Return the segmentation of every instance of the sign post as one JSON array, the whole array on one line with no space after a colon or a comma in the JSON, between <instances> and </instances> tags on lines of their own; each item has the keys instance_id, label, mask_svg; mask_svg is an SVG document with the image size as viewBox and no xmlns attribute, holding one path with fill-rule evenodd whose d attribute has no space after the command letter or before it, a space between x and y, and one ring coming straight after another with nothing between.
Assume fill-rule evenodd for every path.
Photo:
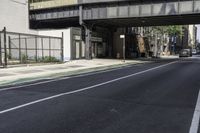
<instances>
[{"instance_id":1,"label":"sign post","mask_svg":"<svg viewBox=\"0 0 200 133\"><path fill-rule=\"evenodd\" d=\"M120 38L123 39L123 61L124 63L126 59L125 54L126 56L125 51L125 35L120 35Z\"/></svg>"}]
</instances>

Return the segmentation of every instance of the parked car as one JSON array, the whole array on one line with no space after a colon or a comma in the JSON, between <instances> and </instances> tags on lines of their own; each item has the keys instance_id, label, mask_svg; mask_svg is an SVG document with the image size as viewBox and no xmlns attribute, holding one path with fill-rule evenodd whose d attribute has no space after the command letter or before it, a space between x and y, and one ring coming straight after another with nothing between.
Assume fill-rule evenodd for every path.
<instances>
[{"instance_id":1,"label":"parked car","mask_svg":"<svg viewBox=\"0 0 200 133\"><path fill-rule=\"evenodd\" d=\"M193 55L197 54L197 50L196 49L192 49L192 53Z\"/></svg>"},{"instance_id":2,"label":"parked car","mask_svg":"<svg viewBox=\"0 0 200 133\"><path fill-rule=\"evenodd\" d=\"M191 57L192 55L192 50L190 49L182 49L179 54L179 57Z\"/></svg>"}]
</instances>

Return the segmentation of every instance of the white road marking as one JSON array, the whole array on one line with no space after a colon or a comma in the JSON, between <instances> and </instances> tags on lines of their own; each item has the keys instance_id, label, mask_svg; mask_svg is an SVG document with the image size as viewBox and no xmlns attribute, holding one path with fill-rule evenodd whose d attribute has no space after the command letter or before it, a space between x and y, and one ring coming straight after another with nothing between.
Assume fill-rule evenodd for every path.
<instances>
[{"instance_id":1,"label":"white road marking","mask_svg":"<svg viewBox=\"0 0 200 133\"><path fill-rule=\"evenodd\" d=\"M195 109L192 121L189 133L198 133L199 126L200 114L200 90L198 96L198 97Z\"/></svg>"},{"instance_id":2,"label":"white road marking","mask_svg":"<svg viewBox=\"0 0 200 133\"><path fill-rule=\"evenodd\" d=\"M81 77L93 75L97 74L102 73L113 71L122 69L132 67L130 66L123 66L119 68L117 68L106 70L102 70L101 72L101 70L97 72L93 72L84 74L80 74L76 76L66 77L61 78L51 79L47 81L43 81L35 83L32 83L30 84L17 86L9 87L1 89L0 88L0 92L10 90L21 88L33 86L44 84L52 82L54 82L68 79ZM29 82L25 82L25 83L29 83L30 81ZM45 79L47 79L46 77ZM33 80L32 82L34 82Z\"/></svg>"},{"instance_id":3,"label":"white road marking","mask_svg":"<svg viewBox=\"0 0 200 133\"><path fill-rule=\"evenodd\" d=\"M49 100L57 98L63 96L72 94L88 90L94 88L98 87L111 83L121 80L125 79L138 75L154 70L170 65L175 63L178 61L174 61L176 62L173 62L159 66L149 69L139 72L125 76L111 80L106 82L100 83L95 85L80 89L73 91L68 92L55 95L41 99L35 101L20 105L15 107L0 111L0 114L2 114L12 111L17 110L21 108L29 106L34 104L43 102Z\"/></svg>"}]
</instances>

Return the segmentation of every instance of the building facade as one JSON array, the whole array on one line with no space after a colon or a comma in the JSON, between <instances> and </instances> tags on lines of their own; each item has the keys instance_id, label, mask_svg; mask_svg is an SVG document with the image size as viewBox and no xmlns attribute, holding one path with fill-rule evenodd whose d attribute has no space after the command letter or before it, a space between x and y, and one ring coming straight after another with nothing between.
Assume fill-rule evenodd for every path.
<instances>
[{"instance_id":1,"label":"building facade","mask_svg":"<svg viewBox=\"0 0 200 133\"><path fill-rule=\"evenodd\" d=\"M4 67L11 64L17 64L43 62L63 61L63 50L62 35L58 37L46 36L40 36L37 30L31 30L29 26L29 4L28 0L1 0L0 7L1 11L0 12L0 61L0 67L4 66ZM5 26L6 30L3 30Z\"/></svg>"},{"instance_id":2,"label":"building facade","mask_svg":"<svg viewBox=\"0 0 200 133\"><path fill-rule=\"evenodd\" d=\"M1 20L0 21L0 30L2 30L5 26L7 29L7 31L15 32L28 33L38 33L35 31L33 31L29 29L29 9L28 0L1 0L0 9L1 9L0 16Z\"/></svg>"},{"instance_id":3,"label":"building facade","mask_svg":"<svg viewBox=\"0 0 200 133\"><path fill-rule=\"evenodd\" d=\"M192 49L196 49L197 33L197 27L194 25L189 25L188 28L189 33L188 34L188 44Z\"/></svg>"}]
</instances>

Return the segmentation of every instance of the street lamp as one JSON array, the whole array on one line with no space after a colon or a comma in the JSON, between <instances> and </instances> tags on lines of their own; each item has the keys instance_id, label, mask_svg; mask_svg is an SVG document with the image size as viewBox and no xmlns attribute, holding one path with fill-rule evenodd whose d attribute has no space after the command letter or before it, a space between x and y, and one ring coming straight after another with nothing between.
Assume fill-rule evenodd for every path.
<instances>
[{"instance_id":1,"label":"street lamp","mask_svg":"<svg viewBox=\"0 0 200 133\"><path fill-rule=\"evenodd\" d=\"M120 35L120 38L123 39L123 61L124 63L126 59L125 56L125 35Z\"/></svg>"}]
</instances>

